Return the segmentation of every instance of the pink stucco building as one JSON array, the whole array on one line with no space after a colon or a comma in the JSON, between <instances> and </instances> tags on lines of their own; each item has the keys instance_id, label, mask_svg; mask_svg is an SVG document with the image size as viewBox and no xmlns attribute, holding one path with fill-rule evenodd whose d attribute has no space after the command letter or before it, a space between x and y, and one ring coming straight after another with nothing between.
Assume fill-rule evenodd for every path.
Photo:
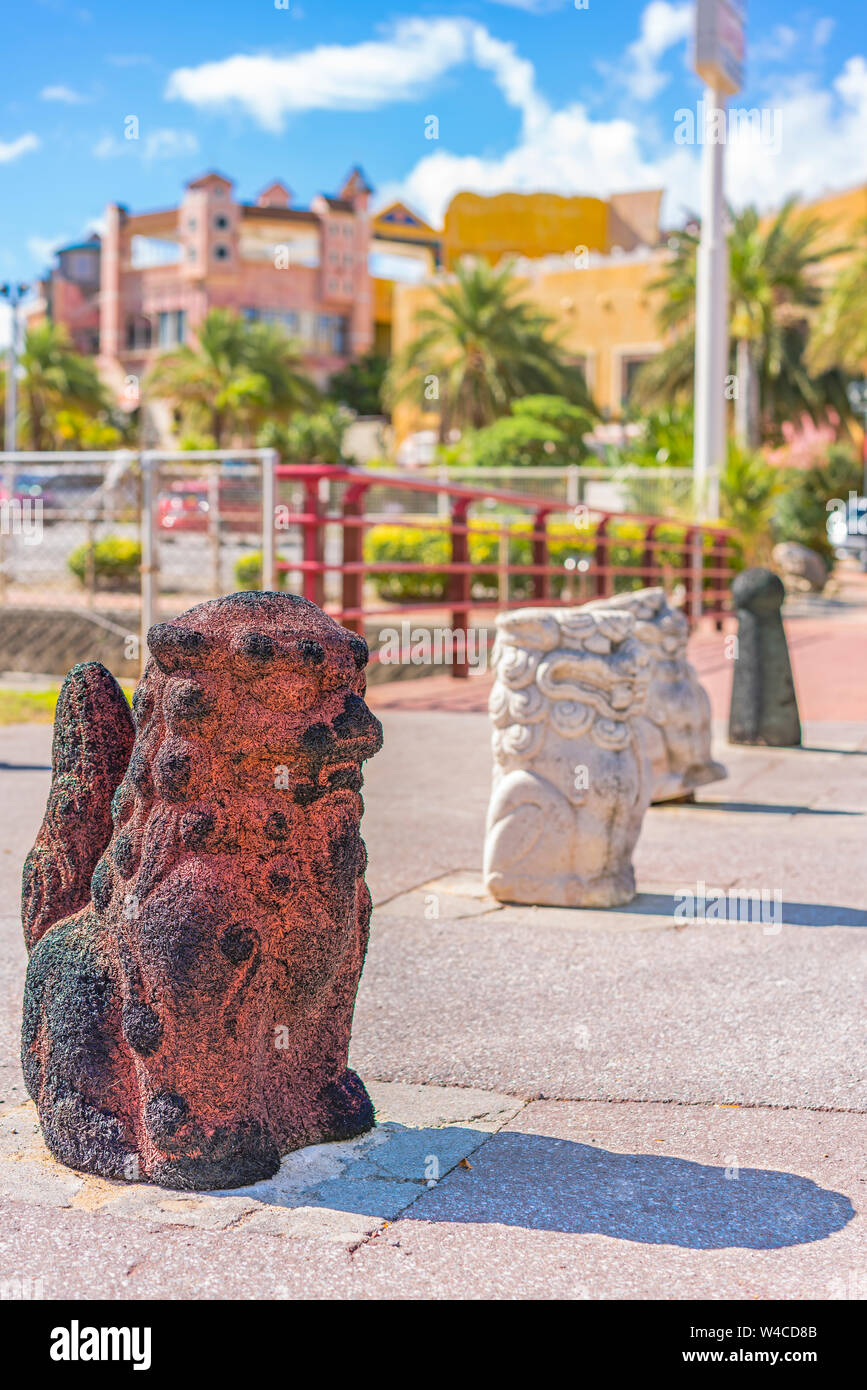
<instances>
[{"instance_id":1,"label":"pink stucco building","mask_svg":"<svg viewBox=\"0 0 867 1390\"><path fill-rule=\"evenodd\" d=\"M195 343L196 327L213 307L230 308L247 317L280 323L299 345L308 371L320 384L353 357L369 349L373 340L373 304L368 262L370 235L368 206L371 190L361 170L354 168L336 197L316 195L309 208L294 208L290 191L281 181L270 184L252 204L235 199L232 180L213 172L190 181L177 208L135 214L118 204L108 205L102 237L62 249L43 291L51 318L66 324L79 351L98 354L101 372L129 405L123 383L143 378L156 355L183 342Z\"/></svg>"}]
</instances>

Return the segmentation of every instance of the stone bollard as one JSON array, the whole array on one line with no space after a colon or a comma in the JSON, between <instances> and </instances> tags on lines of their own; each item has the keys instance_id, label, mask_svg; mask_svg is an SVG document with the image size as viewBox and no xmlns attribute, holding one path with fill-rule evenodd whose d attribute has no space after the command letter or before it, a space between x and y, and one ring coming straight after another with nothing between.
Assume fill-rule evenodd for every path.
<instances>
[{"instance_id":1,"label":"stone bollard","mask_svg":"<svg viewBox=\"0 0 867 1390\"><path fill-rule=\"evenodd\" d=\"M669 605L663 588L655 587L634 591L603 600L595 600L585 606L594 610L624 610L632 613L636 621L635 637L647 645L652 661L652 674L643 718L648 726L645 731L654 773L652 802L691 797L697 787L728 777L726 768L711 757L711 710L710 701L686 655L689 631L685 614Z\"/></svg>"},{"instance_id":2,"label":"stone bollard","mask_svg":"<svg viewBox=\"0 0 867 1390\"><path fill-rule=\"evenodd\" d=\"M364 703L367 645L305 599L274 593L241 593L202 604L148 633L151 656L134 698L135 745L118 711L123 694L97 663L71 673L58 704L49 809L24 873L24 922L31 954L25 988L22 1057L27 1087L37 1106L46 1143L56 1158L74 1169L190 1190L238 1187L274 1175L283 1154L302 1145L349 1138L373 1126L373 1108L360 1078L346 1066L355 997L366 948L370 907L361 834L361 763L381 747L381 728ZM86 749L105 750L95 782ZM89 885L79 874L70 890L75 860L93 872Z\"/></svg>"},{"instance_id":3,"label":"stone bollard","mask_svg":"<svg viewBox=\"0 0 867 1390\"><path fill-rule=\"evenodd\" d=\"M614 610L528 608L498 616L493 660L496 678L489 703L493 722L494 773L485 844L484 873L487 890L501 901L579 907L605 907L629 902L636 892L631 857L652 792L652 767L636 718L642 712L651 676L651 660L645 644L636 639L633 614Z\"/></svg>"},{"instance_id":4,"label":"stone bollard","mask_svg":"<svg viewBox=\"0 0 867 1390\"><path fill-rule=\"evenodd\" d=\"M756 744L778 747L801 746L801 728L788 649L780 611L785 597L784 584L777 574L766 568L757 567L741 571L733 581L732 594L738 618L737 653L734 670L729 721L729 741L734 744Z\"/></svg>"}]
</instances>

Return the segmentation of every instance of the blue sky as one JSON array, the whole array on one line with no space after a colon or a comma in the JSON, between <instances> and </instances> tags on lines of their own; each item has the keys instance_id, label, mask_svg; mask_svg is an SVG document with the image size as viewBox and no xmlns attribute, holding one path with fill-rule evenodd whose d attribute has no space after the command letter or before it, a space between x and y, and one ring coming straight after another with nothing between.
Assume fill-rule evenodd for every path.
<instances>
[{"instance_id":1,"label":"blue sky","mask_svg":"<svg viewBox=\"0 0 867 1390\"><path fill-rule=\"evenodd\" d=\"M352 163L361 163L382 200L401 195L435 221L459 187L494 192L506 187L600 194L636 187L666 187L665 213L671 222L698 203L699 150L674 144L674 111L695 104L702 88L689 69L690 4L682 0L588 0L588 9L576 9L574 0L415 0L410 4L339 0L220 0L188 6L165 0L130 6L99 0L32 0L6 13L4 80L0 106L0 277L30 278L46 266L53 246L80 237L113 199L140 210L174 204L185 180L213 167L236 179L238 197L251 198L274 176L288 181L300 205L318 191L333 192ZM733 146L728 155L729 194L738 202L771 203L792 190L814 194L867 181L867 9L863 0L748 0L748 84L736 103L779 110L783 140L777 150ZM138 117L139 140L124 140L124 120ZM425 139L425 117L438 116L439 140Z\"/></svg>"}]
</instances>

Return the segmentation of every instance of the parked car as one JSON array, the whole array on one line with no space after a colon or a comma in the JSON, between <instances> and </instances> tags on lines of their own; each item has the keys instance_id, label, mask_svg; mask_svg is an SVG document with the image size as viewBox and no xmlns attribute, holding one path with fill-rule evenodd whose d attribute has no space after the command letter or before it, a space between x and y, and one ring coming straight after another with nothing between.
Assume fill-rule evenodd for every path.
<instances>
[{"instance_id":1,"label":"parked car","mask_svg":"<svg viewBox=\"0 0 867 1390\"><path fill-rule=\"evenodd\" d=\"M836 508L829 513L826 525L828 539L838 557L850 556L856 559L863 570L867 573L867 497L850 494L845 513L840 509Z\"/></svg>"},{"instance_id":2,"label":"parked car","mask_svg":"<svg viewBox=\"0 0 867 1390\"><path fill-rule=\"evenodd\" d=\"M207 533L211 523L211 506L212 486L206 478L179 480L172 483L158 495L157 506L158 527L163 531L170 533ZM217 521L220 528L238 534L260 534L262 525L261 495L257 478L219 478L217 485Z\"/></svg>"},{"instance_id":3,"label":"parked car","mask_svg":"<svg viewBox=\"0 0 867 1390\"><path fill-rule=\"evenodd\" d=\"M35 475L21 474L15 476L13 497L16 502L41 500L43 512L42 516L43 524L50 524L60 519L58 512L60 501L55 491L47 485L44 479ZM0 481L0 502L7 502L9 495L8 490Z\"/></svg>"}]
</instances>

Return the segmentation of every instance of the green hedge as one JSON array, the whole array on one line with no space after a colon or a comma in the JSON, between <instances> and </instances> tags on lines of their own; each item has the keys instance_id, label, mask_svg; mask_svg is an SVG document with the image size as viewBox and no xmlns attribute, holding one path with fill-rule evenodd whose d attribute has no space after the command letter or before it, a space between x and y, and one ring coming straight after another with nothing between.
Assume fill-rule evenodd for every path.
<instances>
[{"instance_id":1,"label":"green hedge","mask_svg":"<svg viewBox=\"0 0 867 1390\"><path fill-rule=\"evenodd\" d=\"M364 558L369 563L424 563L431 568L423 574L384 571L371 577L379 598L391 602L442 600L447 596L448 574L439 567L447 564L451 555L448 532L403 525L379 525L365 535ZM551 575L551 596L562 597L566 582L577 573L574 568L566 569L566 560L593 562L596 541L594 528L580 529L571 523L553 522L548 527L548 560L563 572ZM470 523L469 558L475 568L471 582L472 597L479 600L497 598L500 535L494 530L480 530L485 522ZM610 527L612 565L640 566L644 552L644 527L637 523L613 522ZM532 564L532 523L528 520L510 525L509 560L511 565ZM658 527L657 538L672 544L658 553L661 563L674 566L680 564L685 526L666 522ZM532 597L533 576L527 574L512 575L509 594L516 599ZM637 575L615 576L615 593L644 587L647 581Z\"/></svg>"},{"instance_id":2,"label":"green hedge","mask_svg":"<svg viewBox=\"0 0 867 1390\"><path fill-rule=\"evenodd\" d=\"M234 573L236 583L238 590L261 590L262 584L262 551L252 551L240 558L235 564ZM275 582L277 589L284 589L287 581L287 571L278 570L275 574Z\"/></svg>"},{"instance_id":3,"label":"green hedge","mask_svg":"<svg viewBox=\"0 0 867 1390\"><path fill-rule=\"evenodd\" d=\"M139 582L141 562L141 547L139 541L113 536L95 542L93 546L93 571L96 588L110 590L135 589ZM85 542L73 550L67 560L68 568L84 585L87 581L88 557L91 546Z\"/></svg>"}]
</instances>

